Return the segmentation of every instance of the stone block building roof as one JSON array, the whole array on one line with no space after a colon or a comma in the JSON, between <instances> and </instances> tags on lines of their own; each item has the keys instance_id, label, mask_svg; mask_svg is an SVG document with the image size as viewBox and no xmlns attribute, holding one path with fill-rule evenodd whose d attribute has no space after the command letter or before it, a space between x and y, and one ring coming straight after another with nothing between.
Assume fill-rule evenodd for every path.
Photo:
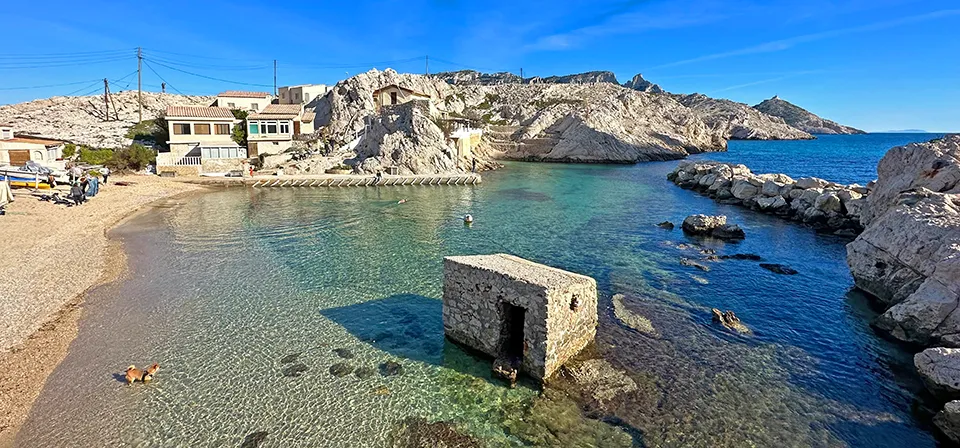
<instances>
[{"instance_id":1,"label":"stone block building roof","mask_svg":"<svg viewBox=\"0 0 960 448\"><path fill-rule=\"evenodd\" d=\"M167 107L166 112L166 117L171 118L226 118L233 119L234 115L229 108L221 107L187 106L178 106L172 105Z\"/></svg>"},{"instance_id":2,"label":"stone block building roof","mask_svg":"<svg viewBox=\"0 0 960 448\"><path fill-rule=\"evenodd\" d=\"M269 98L272 94L265 92L241 91L223 91L216 96L220 97L241 98Z\"/></svg>"},{"instance_id":3,"label":"stone block building roof","mask_svg":"<svg viewBox=\"0 0 960 448\"><path fill-rule=\"evenodd\" d=\"M300 104L269 104L261 111L248 116L249 119L295 119L300 117L302 109Z\"/></svg>"}]
</instances>

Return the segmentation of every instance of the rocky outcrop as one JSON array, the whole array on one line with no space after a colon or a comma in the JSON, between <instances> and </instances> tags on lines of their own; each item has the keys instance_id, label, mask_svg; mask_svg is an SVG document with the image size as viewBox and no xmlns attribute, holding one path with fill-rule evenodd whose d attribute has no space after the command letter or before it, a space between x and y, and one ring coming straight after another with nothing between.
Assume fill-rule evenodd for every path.
<instances>
[{"instance_id":1,"label":"rocky outcrop","mask_svg":"<svg viewBox=\"0 0 960 448\"><path fill-rule=\"evenodd\" d=\"M819 230L852 236L861 230L860 215L867 189L858 185L845 186L817 178L803 178L796 180L782 174L753 174L747 166L708 161L699 162L683 161L666 177L681 187L698 191L723 203L741 205L762 212L805 223Z\"/></svg>"},{"instance_id":2,"label":"rocky outcrop","mask_svg":"<svg viewBox=\"0 0 960 448\"><path fill-rule=\"evenodd\" d=\"M713 308L711 311L713 321L720 324L724 327L737 333L744 334L749 334L753 332L745 325L741 321L735 314L734 312L729 310L722 313L719 309Z\"/></svg>"},{"instance_id":3,"label":"rocky outcrop","mask_svg":"<svg viewBox=\"0 0 960 448\"><path fill-rule=\"evenodd\" d=\"M623 87L647 93L658 94L662 94L666 92L658 85L643 78L642 74L637 73L630 81L623 83Z\"/></svg>"},{"instance_id":4,"label":"rocky outcrop","mask_svg":"<svg viewBox=\"0 0 960 448\"><path fill-rule=\"evenodd\" d=\"M493 85L511 83L522 83L522 78L515 74L507 72L499 72L490 74L486 73L482 73L474 70L460 70L460 71L436 73L432 76L450 84L459 85Z\"/></svg>"},{"instance_id":5,"label":"rocky outcrop","mask_svg":"<svg viewBox=\"0 0 960 448\"><path fill-rule=\"evenodd\" d=\"M59 96L11 105L0 106L0 123L11 124L16 134L26 134L66 140L76 144L102 148L117 148L129 145L133 141L125 136L129 129L137 123L139 106L137 91L122 91L112 94L109 116L110 121L106 120L103 95L68 97ZM150 92L143 92L143 120L153 119L164 112L169 105L196 105L209 106L216 97L192 96Z\"/></svg>"},{"instance_id":6,"label":"rocky outcrop","mask_svg":"<svg viewBox=\"0 0 960 448\"><path fill-rule=\"evenodd\" d=\"M737 225L727 223L727 217L722 215L715 216L700 215L691 215L685 218L681 227L685 233L697 236L707 236L720 239L741 239L745 238L745 232Z\"/></svg>"},{"instance_id":7,"label":"rocky outcrop","mask_svg":"<svg viewBox=\"0 0 960 448\"><path fill-rule=\"evenodd\" d=\"M866 229L856 240L847 246L847 261L857 286L875 296L883 304L889 307L877 320L876 325L899 339L926 345L939 344L960 347L960 197L960 135L891 149L878 165L879 178L864 208L862 221Z\"/></svg>"},{"instance_id":8,"label":"rocky outcrop","mask_svg":"<svg viewBox=\"0 0 960 448\"><path fill-rule=\"evenodd\" d=\"M605 83L619 84L615 74L609 71L593 71L576 74L557 76L551 76L543 78L537 77L529 78L524 82L535 83L558 84L572 84Z\"/></svg>"},{"instance_id":9,"label":"rocky outcrop","mask_svg":"<svg viewBox=\"0 0 960 448\"><path fill-rule=\"evenodd\" d=\"M914 364L920 376L929 390L939 397L960 398L960 349L938 347L927 349L915 355Z\"/></svg>"},{"instance_id":10,"label":"rocky outcrop","mask_svg":"<svg viewBox=\"0 0 960 448\"><path fill-rule=\"evenodd\" d=\"M953 442L960 444L960 400L955 400L947 403L944 408L934 418L934 423L941 432Z\"/></svg>"},{"instance_id":11,"label":"rocky outcrop","mask_svg":"<svg viewBox=\"0 0 960 448\"><path fill-rule=\"evenodd\" d=\"M461 171L457 165L451 150L447 145L443 131L431 120L429 106L423 102L415 101L384 109L379 115L373 118L366 134L355 149L356 155L355 160L348 161L358 172L371 174L389 167L397 167L400 175L451 173Z\"/></svg>"},{"instance_id":12,"label":"rocky outcrop","mask_svg":"<svg viewBox=\"0 0 960 448\"><path fill-rule=\"evenodd\" d=\"M812 135L787 124L782 118L768 115L747 105L724 99L714 99L701 94L676 95L680 103L694 110L709 126L720 131L727 139L744 140L793 140L814 139Z\"/></svg>"},{"instance_id":13,"label":"rocky outcrop","mask_svg":"<svg viewBox=\"0 0 960 448\"><path fill-rule=\"evenodd\" d=\"M779 98L777 95L772 98L764 101L753 107L755 109L768 115L782 118L787 124L810 134L864 134L864 131L847 126L842 125L832 121L824 119L806 110Z\"/></svg>"},{"instance_id":14,"label":"rocky outcrop","mask_svg":"<svg viewBox=\"0 0 960 448\"><path fill-rule=\"evenodd\" d=\"M726 141L720 133L712 130L692 111L665 95L649 95L609 83L596 84L504 85L489 88L479 97L483 102L470 99L476 95L466 95L468 104L463 113L469 117L477 117L484 121L500 122L505 135L500 138L486 137L491 151L498 157L509 159L578 162L632 163L646 161L679 159L695 152L725 150Z\"/></svg>"}]
</instances>

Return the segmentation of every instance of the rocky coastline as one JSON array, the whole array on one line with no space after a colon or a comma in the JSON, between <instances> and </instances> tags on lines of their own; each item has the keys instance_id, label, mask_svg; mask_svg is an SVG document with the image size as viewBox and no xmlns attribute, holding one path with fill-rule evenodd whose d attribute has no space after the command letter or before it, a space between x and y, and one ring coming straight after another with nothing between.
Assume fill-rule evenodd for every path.
<instances>
[{"instance_id":1,"label":"rocky coastline","mask_svg":"<svg viewBox=\"0 0 960 448\"><path fill-rule=\"evenodd\" d=\"M720 203L738 205L808 225L820 231L853 237L862 231L860 218L865 198L869 192L869 188L858 185L843 185L813 177L795 179L783 174L753 174L746 165L706 161L682 161L666 178L683 188L694 190L713 198Z\"/></svg>"}]
</instances>

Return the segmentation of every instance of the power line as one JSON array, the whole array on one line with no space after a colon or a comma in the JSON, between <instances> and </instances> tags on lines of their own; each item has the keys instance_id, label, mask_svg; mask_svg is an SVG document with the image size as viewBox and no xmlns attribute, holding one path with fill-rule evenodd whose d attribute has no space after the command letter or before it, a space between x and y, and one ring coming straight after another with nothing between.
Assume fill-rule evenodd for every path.
<instances>
[{"instance_id":1,"label":"power line","mask_svg":"<svg viewBox=\"0 0 960 448\"><path fill-rule=\"evenodd\" d=\"M58 87L76 85L92 82L90 79L86 81L81 81L68 83L54 84L32 86L12 87L0 87L0 90L26 90L43 88ZM98 79L92 81L95 82L99 82L102 80Z\"/></svg>"},{"instance_id":2,"label":"power line","mask_svg":"<svg viewBox=\"0 0 960 448\"><path fill-rule=\"evenodd\" d=\"M436 58L434 58L431 60L454 66L481 72L486 72L490 73L497 72L509 72L509 70L503 70L488 68L479 67L471 66L450 61Z\"/></svg>"},{"instance_id":3,"label":"power line","mask_svg":"<svg viewBox=\"0 0 960 448\"><path fill-rule=\"evenodd\" d=\"M6 54L0 55L0 60L12 59L15 60L51 60L72 59L98 57L116 56L124 54L129 54L131 50L125 49L123 50L113 50L86 52L64 53L36 54L37 53L25 54Z\"/></svg>"},{"instance_id":4,"label":"power line","mask_svg":"<svg viewBox=\"0 0 960 448\"><path fill-rule=\"evenodd\" d=\"M163 82L172 89L178 93L182 95L186 95L181 91L168 82L149 64L145 58L143 60L144 65L154 73Z\"/></svg>"},{"instance_id":5,"label":"power line","mask_svg":"<svg viewBox=\"0 0 960 448\"><path fill-rule=\"evenodd\" d=\"M132 58L126 55L122 57L96 58L90 59L80 59L68 61L29 62L0 63L0 70L19 70L41 68L51 68L72 66L98 64L128 60Z\"/></svg>"},{"instance_id":6,"label":"power line","mask_svg":"<svg viewBox=\"0 0 960 448\"><path fill-rule=\"evenodd\" d=\"M361 63L341 64L284 64L285 67L305 68L328 69L359 68L369 67L412 62L419 62L424 60L425 56L419 56L411 58L394 60Z\"/></svg>"},{"instance_id":7,"label":"power line","mask_svg":"<svg viewBox=\"0 0 960 448\"><path fill-rule=\"evenodd\" d=\"M152 55L151 58L154 62L163 63L180 67L224 71L241 71L264 70L271 68L271 65L247 66L233 66L219 65L199 64L177 61L164 58L160 58Z\"/></svg>"},{"instance_id":8,"label":"power line","mask_svg":"<svg viewBox=\"0 0 960 448\"><path fill-rule=\"evenodd\" d=\"M233 81L220 78L213 77L191 72L173 67L159 62L153 61L156 64L172 70L199 77L216 81L233 84L253 86L262 87L273 87L270 85ZM145 57L144 60L148 60Z\"/></svg>"}]
</instances>

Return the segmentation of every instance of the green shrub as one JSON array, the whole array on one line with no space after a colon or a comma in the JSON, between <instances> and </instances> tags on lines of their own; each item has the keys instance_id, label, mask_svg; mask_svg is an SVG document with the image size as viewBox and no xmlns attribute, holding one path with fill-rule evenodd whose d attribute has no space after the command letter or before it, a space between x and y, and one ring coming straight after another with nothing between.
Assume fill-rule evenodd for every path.
<instances>
[{"instance_id":1,"label":"green shrub","mask_svg":"<svg viewBox=\"0 0 960 448\"><path fill-rule=\"evenodd\" d=\"M79 150L79 162L92 165L102 165L106 164L112 160L114 156L114 151L110 149L96 149L85 147L81 147Z\"/></svg>"},{"instance_id":2,"label":"green shrub","mask_svg":"<svg viewBox=\"0 0 960 448\"><path fill-rule=\"evenodd\" d=\"M231 137L234 142L241 146L247 146L247 128L246 119L248 115L247 111L235 109L231 111L236 119L241 120L241 122L235 126L234 126Z\"/></svg>"},{"instance_id":3,"label":"green shrub","mask_svg":"<svg viewBox=\"0 0 960 448\"><path fill-rule=\"evenodd\" d=\"M76 145L75 145L71 143L67 143L64 147L63 151L62 152L63 158L68 158L73 157L76 153L76 149L77 151Z\"/></svg>"},{"instance_id":4,"label":"green shrub","mask_svg":"<svg viewBox=\"0 0 960 448\"><path fill-rule=\"evenodd\" d=\"M134 143L128 147L118 150L114 152L114 157L110 164L115 168L113 169L139 171L143 169L148 165L156 162L156 154L153 150L149 149L138 143Z\"/></svg>"},{"instance_id":5,"label":"green shrub","mask_svg":"<svg viewBox=\"0 0 960 448\"><path fill-rule=\"evenodd\" d=\"M165 114L160 114L157 118L153 120L154 132L153 141L156 146L166 149L169 149L167 142L170 140L168 122L166 119Z\"/></svg>"},{"instance_id":6,"label":"green shrub","mask_svg":"<svg viewBox=\"0 0 960 448\"><path fill-rule=\"evenodd\" d=\"M130 128L125 135L126 138L142 141L155 142L158 136L157 121L155 118L150 120L144 120ZM166 123L164 119L164 124Z\"/></svg>"}]
</instances>

